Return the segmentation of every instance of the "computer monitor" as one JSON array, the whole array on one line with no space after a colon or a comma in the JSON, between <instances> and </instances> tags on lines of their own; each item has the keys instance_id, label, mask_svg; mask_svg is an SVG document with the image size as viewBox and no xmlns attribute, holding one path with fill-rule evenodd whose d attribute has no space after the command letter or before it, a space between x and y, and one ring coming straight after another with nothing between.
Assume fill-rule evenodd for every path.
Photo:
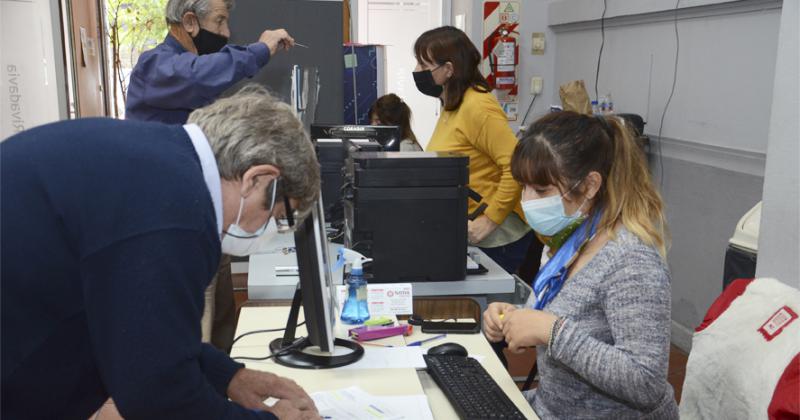
<instances>
[{"instance_id":1,"label":"computer monitor","mask_svg":"<svg viewBox=\"0 0 800 420\"><path fill-rule=\"evenodd\" d=\"M324 217L316 207L309 217L305 219L295 232L295 244L300 280L299 284L302 291L302 302L308 333L308 339L312 345L319 347L322 352L331 352L334 347L333 327L335 320L335 288L332 281L330 261L325 233Z\"/></svg>"},{"instance_id":2,"label":"computer monitor","mask_svg":"<svg viewBox=\"0 0 800 420\"><path fill-rule=\"evenodd\" d=\"M363 349L359 344L334 337L333 328L336 319L335 288L332 279L330 259L325 231L325 222L321 200L317 200L310 214L303 220L299 222L294 234L299 276L298 288L295 294L284 337L273 340L270 344L270 349L277 363L293 367L315 369L337 367L355 362L363 356ZM308 335L299 339L295 337L299 311L302 304ZM351 351L335 351L335 347L342 347Z\"/></svg>"}]
</instances>

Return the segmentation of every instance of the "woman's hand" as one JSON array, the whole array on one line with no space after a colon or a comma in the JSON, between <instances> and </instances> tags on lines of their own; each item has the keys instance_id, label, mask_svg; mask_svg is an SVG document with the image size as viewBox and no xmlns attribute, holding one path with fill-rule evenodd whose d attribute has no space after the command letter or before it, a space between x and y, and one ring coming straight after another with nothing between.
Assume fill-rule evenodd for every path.
<instances>
[{"instance_id":1,"label":"woman's hand","mask_svg":"<svg viewBox=\"0 0 800 420\"><path fill-rule=\"evenodd\" d=\"M497 229L498 225L492 221L487 215L481 215L473 221L468 221L468 239L471 244L476 244L482 241Z\"/></svg>"},{"instance_id":2,"label":"woman's hand","mask_svg":"<svg viewBox=\"0 0 800 420\"><path fill-rule=\"evenodd\" d=\"M514 305L502 302L496 302L489 305L483 315L483 332L489 342L499 342L503 340L503 320L506 315L507 314L517 309Z\"/></svg>"},{"instance_id":3,"label":"woman's hand","mask_svg":"<svg viewBox=\"0 0 800 420\"><path fill-rule=\"evenodd\" d=\"M515 311L505 314L502 326L502 333L509 347L510 351L517 353L524 351L524 348L548 343L553 325L558 317L552 313L531 309L524 309Z\"/></svg>"}]
</instances>

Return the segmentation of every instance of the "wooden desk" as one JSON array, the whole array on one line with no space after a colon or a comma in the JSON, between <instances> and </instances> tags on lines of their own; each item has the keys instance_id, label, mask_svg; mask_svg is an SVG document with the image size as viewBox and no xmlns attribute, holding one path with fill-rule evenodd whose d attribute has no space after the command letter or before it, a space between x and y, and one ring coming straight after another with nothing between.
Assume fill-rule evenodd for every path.
<instances>
[{"instance_id":1,"label":"wooden desk","mask_svg":"<svg viewBox=\"0 0 800 420\"><path fill-rule=\"evenodd\" d=\"M271 360L259 362L245 361L248 368L267 371L292 379L305 389L308 393L358 386L374 395L416 395L425 394L435 419L449 420L458 418L452 406L430 376L424 371L409 368L405 369L333 369L313 370L295 369L279 365ZM439 340L424 344L424 348L448 342L456 342L464 346L471 355L483 356L481 362L484 367L525 416L530 419L539 419L533 411L503 366L482 334L462 335L451 334L444 340ZM246 307L241 310L236 336L252 330L280 328L285 328L289 307ZM269 354L268 343L273 339L282 336L282 332L257 334L242 338L233 347L231 356L263 357ZM377 342L386 344L399 345L425 338L431 334L422 334L416 327L414 334L408 337L391 337ZM346 338L347 326L337 325L334 334L340 338ZM298 328L298 335L307 334L304 326ZM374 347L364 345L366 353Z\"/></svg>"}]
</instances>

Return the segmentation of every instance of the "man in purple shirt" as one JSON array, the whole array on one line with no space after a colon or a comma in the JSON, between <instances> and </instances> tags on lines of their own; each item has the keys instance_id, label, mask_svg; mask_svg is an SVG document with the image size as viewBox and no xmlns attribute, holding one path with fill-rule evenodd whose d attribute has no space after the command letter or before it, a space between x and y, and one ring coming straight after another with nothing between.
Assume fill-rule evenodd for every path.
<instances>
[{"instance_id":1,"label":"man in purple shirt","mask_svg":"<svg viewBox=\"0 0 800 420\"><path fill-rule=\"evenodd\" d=\"M224 91L242 79L255 75L279 49L290 49L294 44L293 38L283 29L263 31L257 42L244 46L226 45L230 34L228 23L229 12L233 6L234 0L169 0L166 9L166 18L169 28L169 33L161 44L141 55L131 74L126 106L126 119L164 122L170 124L184 124L191 111L209 104Z\"/></svg>"}]
</instances>

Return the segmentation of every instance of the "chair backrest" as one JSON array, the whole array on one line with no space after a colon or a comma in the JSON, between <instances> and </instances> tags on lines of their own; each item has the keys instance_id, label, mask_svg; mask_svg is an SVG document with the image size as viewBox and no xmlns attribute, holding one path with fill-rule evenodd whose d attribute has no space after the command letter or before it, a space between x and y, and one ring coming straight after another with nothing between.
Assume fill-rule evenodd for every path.
<instances>
[{"instance_id":1,"label":"chair backrest","mask_svg":"<svg viewBox=\"0 0 800 420\"><path fill-rule=\"evenodd\" d=\"M708 311L703 322L695 331L687 365L680 407L680 418L785 418L790 414L796 418L799 410L797 397L800 393L798 365L800 361L800 323L797 319L800 312L800 291L774 279L759 278L752 280L739 279L729 285Z\"/></svg>"},{"instance_id":2,"label":"chair backrest","mask_svg":"<svg viewBox=\"0 0 800 420\"><path fill-rule=\"evenodd\" d=\"M440 297L414 297L413 308L414 313L424 319L430 319L434 320L441 319L462 319L471 318L478 322L481 322L481 308L478 302L474 299L470 297L448 296Z\"/></svg>"}]
</instances>

